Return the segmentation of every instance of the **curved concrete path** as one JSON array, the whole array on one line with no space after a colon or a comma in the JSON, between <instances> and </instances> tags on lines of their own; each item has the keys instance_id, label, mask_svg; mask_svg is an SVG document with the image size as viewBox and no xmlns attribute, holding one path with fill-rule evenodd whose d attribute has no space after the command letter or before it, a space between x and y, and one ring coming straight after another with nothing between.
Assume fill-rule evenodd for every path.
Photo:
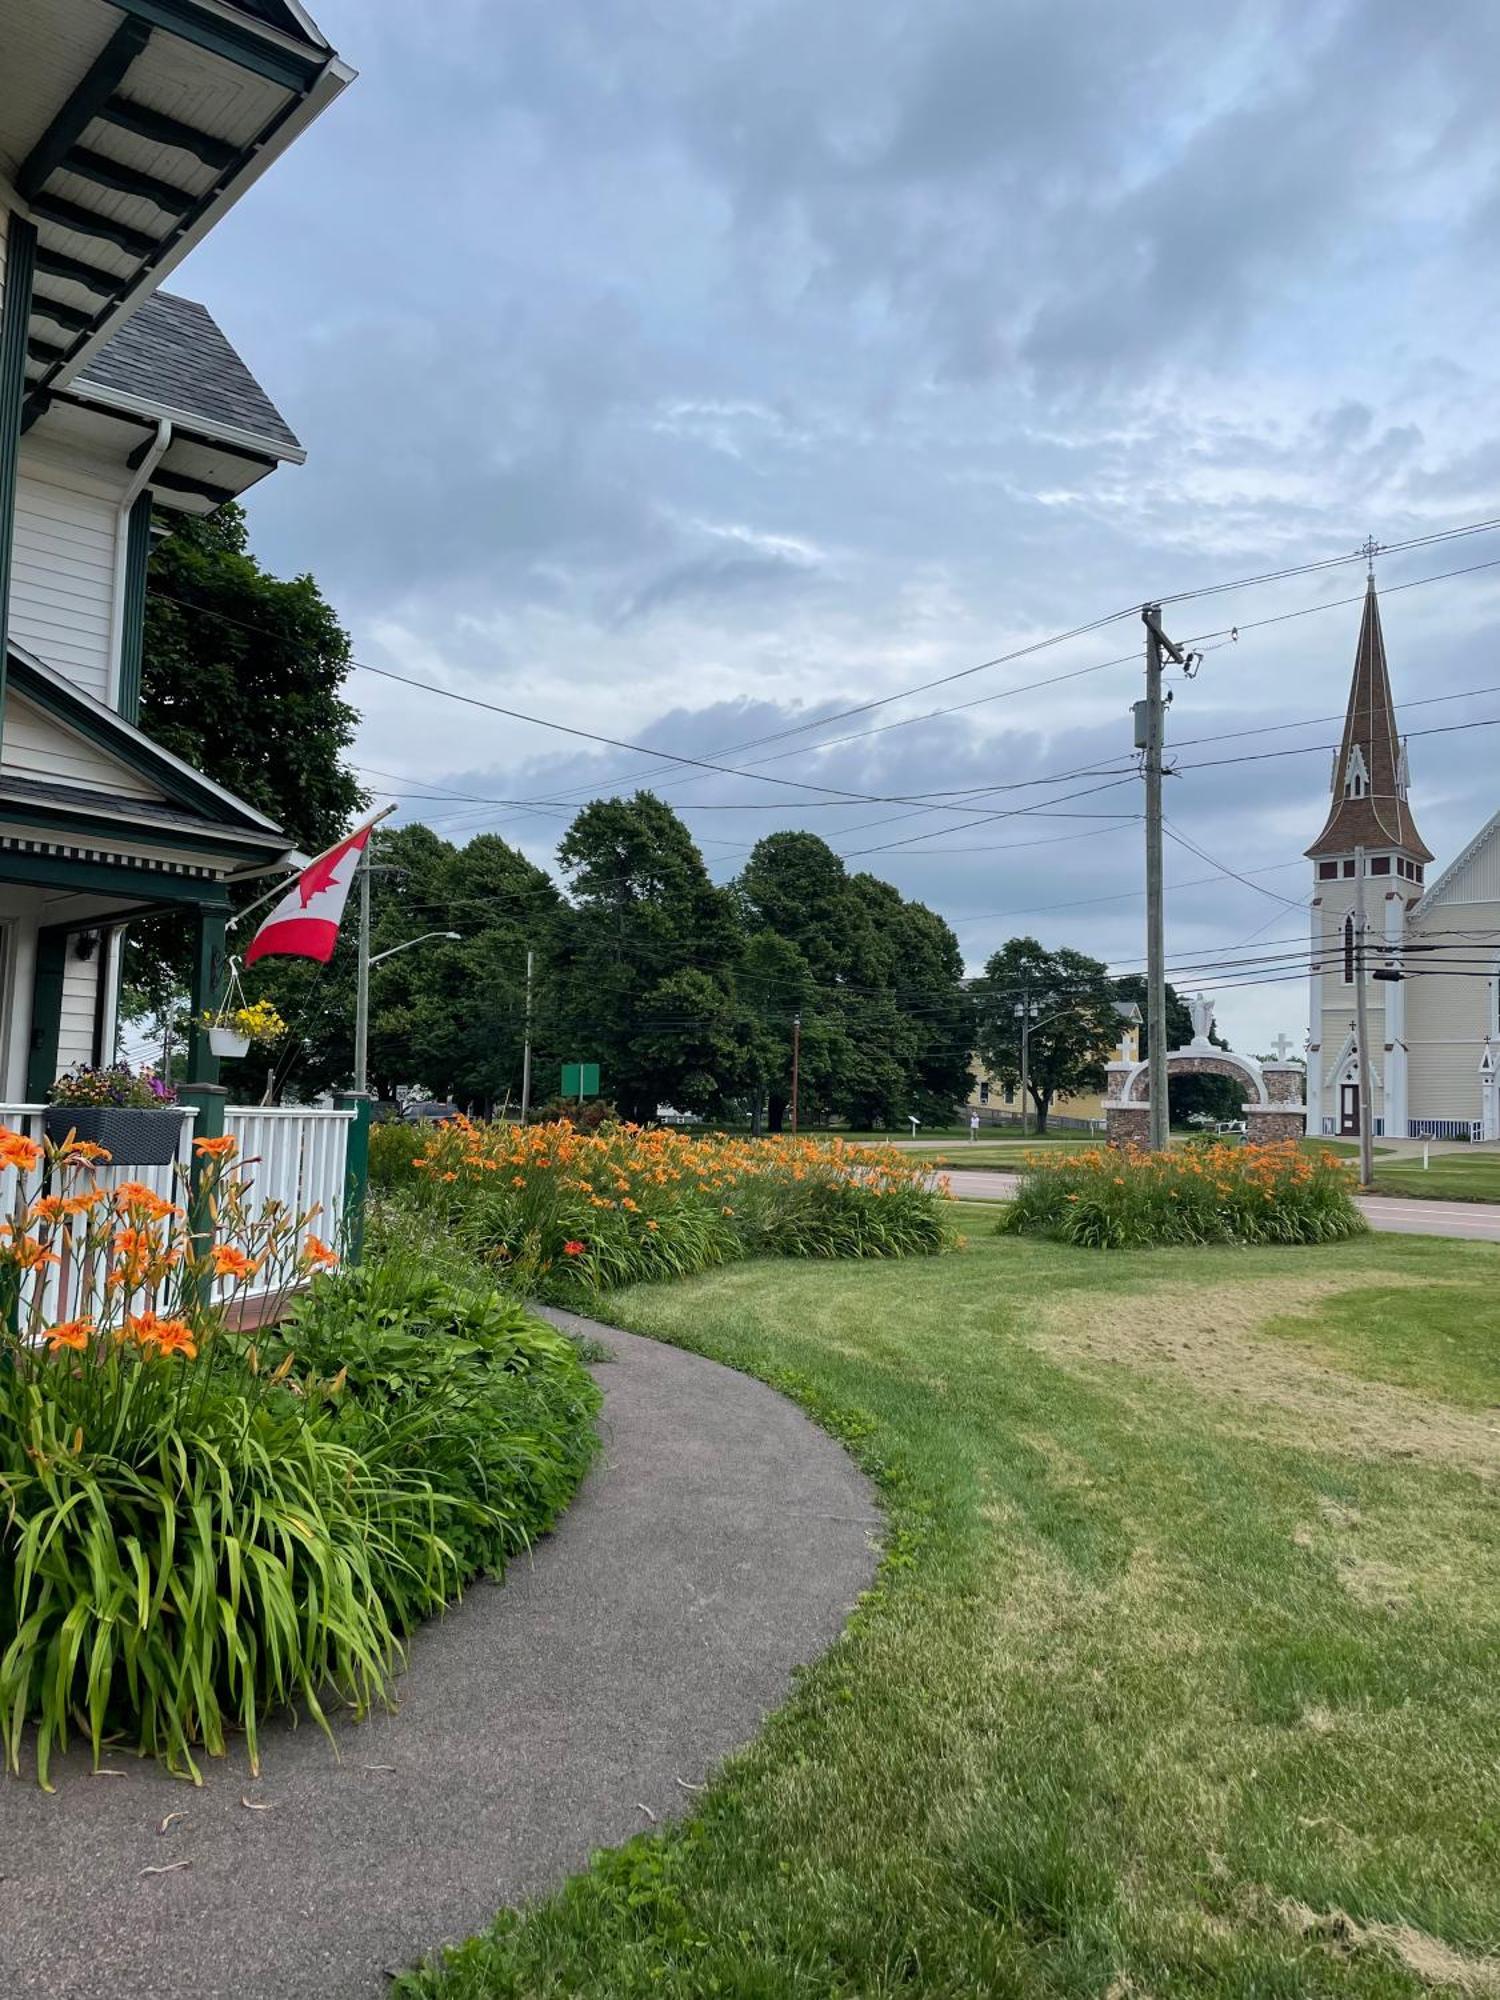
<instances>
[{"instance_id":1,"label":"curved concrete path","mask_svg":"<svg viewBox=\"0 0 1500 2000\"><path fill-rule=\"evenodd\" d=\"M208 1763L198 1790L126 1755L103 1760L121 1776L91 1777L86 1757L64 1760L53 1796L14 1778L0 1783L0 1993L8 2000L379 2000L389 1973L487 1926L499 1908L544 1893L603 1847L688 1809L702 1780L787 1694L791 1670L831 1644L874 1569L880 1523L869 1484L838 1445L764 1385L689 1353L575 1320L607 1343L603 1453L557 1531L497 1589L479 1584L450 1616L415 1635L397 1715L339 1728L340 1760L315 1726L266 1730L260 1781L249 1780L241 1752Z\"/></svg>"}]
</instances>

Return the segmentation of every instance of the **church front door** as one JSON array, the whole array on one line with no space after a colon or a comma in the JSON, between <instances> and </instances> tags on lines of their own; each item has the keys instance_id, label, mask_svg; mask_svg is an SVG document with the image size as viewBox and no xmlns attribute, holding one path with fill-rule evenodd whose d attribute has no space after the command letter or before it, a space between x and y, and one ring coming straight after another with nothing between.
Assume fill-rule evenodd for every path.
<instances>
[{"instance_id":1,"label":"church front door","mask_svg":"<svg viewBox=\"0 0 1500 2000\"><path fill-rule=\"evenodd\" d=\"M1360 1108L1359 1097L1360 1085L1356 1082L1344 1082L1340 1084L1339 1117L1339 1135L1345 1137L1358 1137L1360 1130Z\"/></svg>"}]
</instances>

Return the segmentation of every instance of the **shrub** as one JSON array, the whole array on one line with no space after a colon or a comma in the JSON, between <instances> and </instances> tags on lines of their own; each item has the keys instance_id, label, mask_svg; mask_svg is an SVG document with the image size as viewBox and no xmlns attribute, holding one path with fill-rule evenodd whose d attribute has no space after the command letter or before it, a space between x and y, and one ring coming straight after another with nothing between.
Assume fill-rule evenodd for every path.
<instances>
[{"instance_id":1,"label":"shrub","mask_svg":"<svg viewBox=\"0 0 1500 2000\"><path fill-rule=\"evenodd\" d=\"M387 1192L412 1184L417 1178L415 1160L423 1149L427 1136L426 1128L416 1128L397 1119L372 1124L369 1133L369 1177L371 1186L378 1191Z\"/></svg>"},{"instance_id":2,"label":"shrub","mask_svg":"<svg viewBox=\"0 0 1500 2000\"><path fill-rule=\"evenodd\" d=\"M934 1185L928 1167L893 1149L851 1145L841 1140L751 1139L617 1125L586 1134L565 1121L525 1128L454 1121L435 1130L418 1160L419 1198L470 1249L488 1257L514 1287L535 1296L582 1303L624 1284L687 1275L745 1255L878 1256L936 1252L948 1242L945 1191Z\"/></svg>"},{"instance_id":3,"label":"shrub","mask_svg":"<svg viewBox=\"0 0 1500 2000\"><path fill-rule=\"evenodd\" d=\"M547 1529L567 1504L597 1449L594 1419L601 1399L572 1342L528 1315L519 1303L495 1291L454 1284L402 1250L316 1281L280 1334L276 1350L303 1371L305 1394L326 1396L334 1412L334 1434L374 1463L420 1474L456 1505L443 1528L465 1574L501 1574L506 1560Z\"/></svg>"},{"instance_id":4,"label":"shrub","mask_svg":"<svg viewBox=\"0 0 1500 2000\"><path fill-rule=\"evenodd\" d=\"M1196 1144L1160 1154L1097 1149L1063 1156L1031 1156L1016 1197L999 1225L1002 1230L1044 1235L1084 1247L1118 1249L1174 1244L1302 1244L1340 1240L1368 1227L1351 1199L1349 1172L1333 1153L1307 1154L1294 1142L1263 1145Z\"/></svg>"}]
</instances>

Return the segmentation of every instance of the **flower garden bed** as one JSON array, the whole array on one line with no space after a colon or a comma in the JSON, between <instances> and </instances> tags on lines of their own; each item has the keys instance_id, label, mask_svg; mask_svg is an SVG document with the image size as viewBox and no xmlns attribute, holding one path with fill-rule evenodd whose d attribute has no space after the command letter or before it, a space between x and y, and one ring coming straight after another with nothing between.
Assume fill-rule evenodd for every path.
<instances>
[{"instance_id":1,"label":"flower garden bed","mask_svg":"<svg viewBox=\"0 0 1500 2000\"><path fill-rule=\"evenodd\" d=\"M101 1149L74 1141L49 1147L0 1131L0 1165L30 1173L45 1162L48 1193L15 1206L0 1232L0 1727L8 1767L19 1770L24 1747L44 1785L52 1752L80 1730L97 1759L106 1740L162 1756L172 1769L197 1777L196 1752L222 1753L231 1730L243 1731L254 1767L257 1724L270 1710L294 1703L322 1723L330 1697L361 1712L389 1695L404 1633L445 1604L476 1571L496 1572L565 1506L594 1450L598 1395L574 1347L489 1287L438 1278L400 1254L347 1273L303 1217L271 1204L254 1209L230 1139L198 1140L201 1184L174 1203L140 1182L100 1186ZM276 1332L233 1331L236 1306L253 1283L276 1299L309 1288ZM64 1286L66 1319L47 1310Z\"/></svg>"},{"instance_id":2,"label":"flower garden bed","mask_svg":"<svg viewBox=\"0 0 1500 2000\"><path fill-rule=\"evenodd\" d=\"M475 1124L459 1119L436 1128L425 1143L383 1141L389 1180L412 1185L413 1199L524 1293L559 1303L586 1304L625 1284L683 1276L753 1254L843 1258L906 1256L939 1252L951 1242L946 1191L923 1163L890 1147L856 1146L837 1139L739 1138L617 1124L586 1133L563 1121L525 1127Z\"/></svg>"},{"instance_id":3,"label":"flower garden bed","mask_svg":"<svg viewBox=\"0 0 1500 2000\"><path fill-rule=\"evenodd\" d=\"M1093 1147L1083 1152L1030 1157L1015 1198L999 1224L1002 1231L1046 1236L1081 1247L1110 1249L1199 1244L1299 1244L1334 1241L1361 1233L1367 1226L1352 1200L1348 1164L1329 1152L1310 1154L1293 1142L1264 1145L1190 1144L1161 1154Z\"/></svg>"}]
</instances>

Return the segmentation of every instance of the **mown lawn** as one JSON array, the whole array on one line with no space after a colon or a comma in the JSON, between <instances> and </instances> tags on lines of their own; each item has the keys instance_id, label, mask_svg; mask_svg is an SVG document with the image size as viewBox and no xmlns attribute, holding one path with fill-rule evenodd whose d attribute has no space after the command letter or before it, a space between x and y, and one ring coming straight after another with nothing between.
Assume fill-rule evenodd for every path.
<instances>
[{"instance_id":1,"label":"mown lawn","mask_svg":"<svg viewBox=\"0 0 1500 2000\"><path fill-rule=\"evenodd\" d=\"M1500 1154L1485 1151L1445 1153L1431 1156L1429 1168L1424 1172L1419 1157L1402 1156L1387 1163L1377 1163L1375 1174L1376 1191L1418 1198L1500 1202Z\"/></svg>"},{"instance_id":2,"label":"mown lawn","mask_svg":"<svg viewBox=\"0 0 1500 2000\"><path fill-rule=\"evenodd\" d=\"M685 1824L645 1835L403 1991L432 1996L673 1996L673 2000L894 2000L894 1996L1089 1996L1089 2000L1500 1992L1500 1713L1493 1669L1500 1641L1500 1248L1392 1236L1309 1250L1103 1255L993 1236L994 1209L969 1207L969 1247L945 1259L853 1266L757 1264L619 1296L609 1316L782 1383L847 1438L882 1484L891 1527L880 1584L757 1740L720 1772Z\"/></svg>"}]
</instances>

